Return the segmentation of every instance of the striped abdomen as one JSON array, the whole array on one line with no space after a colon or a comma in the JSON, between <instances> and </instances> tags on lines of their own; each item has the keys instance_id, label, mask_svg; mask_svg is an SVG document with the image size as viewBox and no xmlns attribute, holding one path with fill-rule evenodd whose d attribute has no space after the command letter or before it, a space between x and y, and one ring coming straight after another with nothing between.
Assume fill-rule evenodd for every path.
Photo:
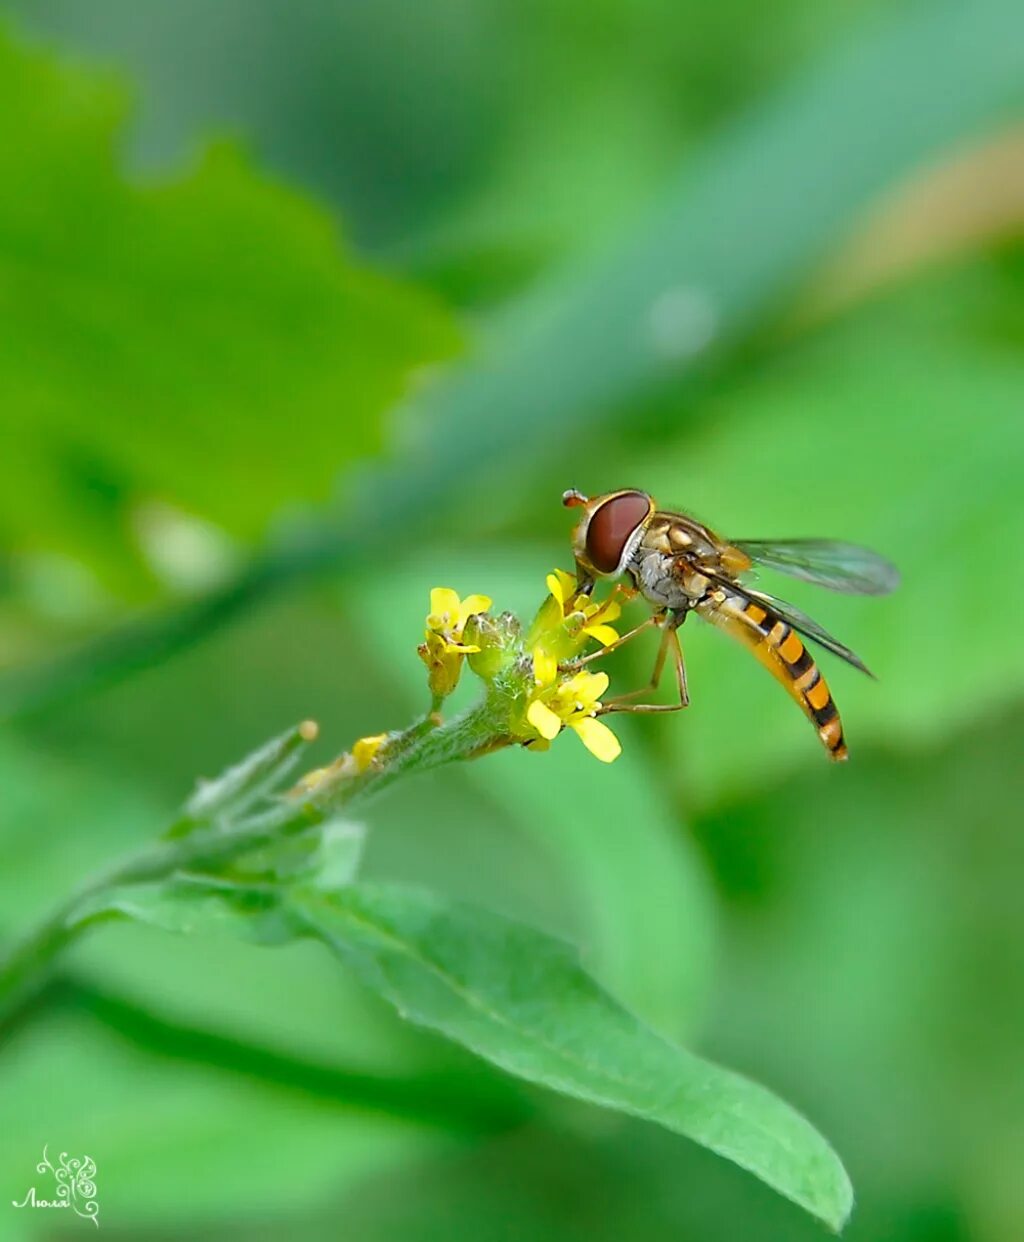
<instances>
[{"instance_id":1,"label":"striped abdomen","mask_svg":"<svg viewBox=\"0 0 1024 1242\"><path fill-rule=\"evenodd\" d=\"M848 758L840 717L824 678L800 637L787 622L759 602L748 598L741 593L722 589L698 603L696 612L749 647L759 660L785 687L814 725L831 759L841 761Z\"/></svg>"}]
</instances>

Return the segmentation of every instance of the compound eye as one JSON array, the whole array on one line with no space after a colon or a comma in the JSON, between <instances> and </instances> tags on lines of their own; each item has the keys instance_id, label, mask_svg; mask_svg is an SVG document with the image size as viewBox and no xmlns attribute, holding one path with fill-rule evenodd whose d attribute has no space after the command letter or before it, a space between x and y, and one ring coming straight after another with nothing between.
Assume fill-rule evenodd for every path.
<instances>
[{"instance_id":1,"label":"compound eye","mask_svg":"<svg viewBox=\"0 0 1024 1242\"><path fill-rule=\"evenodd\" d=\"M586 552L592 565L599 573L610 574L617 570L628 542L638 528L649 515L651 507L650 498L643 492L625 492L612 497L597 508L589 521L586 537Z\"/></svg>"}]
</instances>

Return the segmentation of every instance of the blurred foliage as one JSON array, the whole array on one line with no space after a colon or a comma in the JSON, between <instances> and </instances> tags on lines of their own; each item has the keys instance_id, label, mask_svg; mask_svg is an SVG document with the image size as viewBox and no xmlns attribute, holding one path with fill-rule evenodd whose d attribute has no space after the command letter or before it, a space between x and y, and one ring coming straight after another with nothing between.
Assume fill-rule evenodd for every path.
<instances>
[{"instance_id":1,"label":"blurred foliage","mask_svg":"<svg viewBox=\"0 0 1024 1242\"><path fill-rule=\"evenodd\" d=\"M1012 127L1023 115L1021 13L1018 4L781 5L553 4L130 3L126 0L19 0L6 6L51 51L3 41L5 197L0 209L0 664L32 674L81 634L115 635L139 604L203 598L336 495L360 498L340 521L357 570L270 601L254 588L220 631L175 659L137 660L123 684L6 729L0 751L4 934L36 915L86 872L149 837L190 784L295 718L319 718L325 758L356 736L405 722L426 588L442 582L526 610L546 570L569 561L561 488L642 485L735 536L831 535L872 543L901 564L904 589L884 602L792 590L792 598L865 656L879 683L826 662L852 750L846 769L827 769L806 723L752 660L691 621L683 631L693 706L679 717L624 724L622 766L587 771L565 739L543 758L517 753L425 777L374 807L367 876L427 886L570 937L598 979L655 1026L780 1092L835 1141L858 1191L851 1242L1016 1242L1024 1233L1020 1052L1024 1013L1018 757L1024 736L1024 666L1011 621L1020 611L1024 259ZM25 1023L4 1035L0 1169L11 1196L24 1194L44 1144L89 1151L98 1162L105 1235L161 1238L560 1239L813 1239L821 1230L734 1168L671 1136L527 1089L401 1021L310 945L263 953L220 937L169 938L149 928L115 927L83 946ZM463 339L479 359L419 400L420 367L451 357ZM4 1210L2 1236L65 1237L39 1216ZM943 176L994 142L1003 153L999 176ZM612 667L617 682L642 684L652 652L626 650ZM117 79L67 63L85 52L117 65ZM123 79L135 79L138 107L126 132Z\"/></svg>"},{"instance_id":2,"label":"blurred foliage","mask_svg":"<svg viewBox=\"0 0 1024 1242\"><path fill-rule=\"evenodd\" d=\"M9 450L0 460L0 524L13 548L72 557L97 570L104 584L122 595L138 589L140 571L163 569L175 581L166 527L201 518L226 535L253 541L283 509L329 498L344 465L375 451L382 441L381 414L404 393L410 369L452 351L455 333L444 311L424 296L344 260L333 219L257 173L226 146L209 150L194 173L173 183L130 187L116 167L113 144L125 112L117 91L101 79L78 75L26 55L6 41L0 47L4 109L19 118L0 142L0 171L6 184L32 190L3 200L3 353L0 361ZM164 558L146 567L145 552L163 535Z\"/></svg>"},{"instance_id":3,"label":"blurred foliage","mask_svg":"<svg viewBox=\"0 0 1024 1242\"><path fill-rule=\"evenodd\" d=\"M664 179L667 163L714 125L801 64L866 7L837 3L827 14L809 0L786 0L768 12L735 0L710 10L695 3L560 0L556 5L493 0L473 5L441 0L422 6L379 0L372 7L321 0L222 0L214 14L198 0L167 5L129 0L16 0L8 6L37 28L59 32L79 46L130 65L144 87L128 147L133 160L146 169L179 161L210 127L244 132L273 166L317 188L337 203L360 243L429 275L452 294L492 299L558 255L591 246Z\"/></svg>"}]
</instances>

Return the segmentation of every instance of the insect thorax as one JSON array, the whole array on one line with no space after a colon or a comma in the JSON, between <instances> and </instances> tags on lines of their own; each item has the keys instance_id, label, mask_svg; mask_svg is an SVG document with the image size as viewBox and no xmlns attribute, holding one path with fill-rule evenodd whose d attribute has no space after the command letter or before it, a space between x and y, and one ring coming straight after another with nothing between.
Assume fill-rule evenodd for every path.
<instances>
[{"instance_id":1,"label":"insect thorax","mask_svg":"<svg viewBox=\"0 0 1024 1242\"><path fill-rule=\"evenodd\" d=\"M656 607L683 610L691 608L705 595L711 584L709 578L700 572L701 563L718 564L717 548L708 531L695 522L682 521L675 515L656 515L633 551L625 567L646 599Z\"/></svg>"},{"instance_id":2,"label":"insect thorax","mask_svg":"<svg viewBox=\"0 0 1024 1242\"><path fill-rule=\"evenodd\" d=\"M637 587L648 601L656 607L683 610L693 607L705 594L709 586L709 579L696 570L682 564L678 559L640 548L626 567Z\"/></svg>"}]
</instances>

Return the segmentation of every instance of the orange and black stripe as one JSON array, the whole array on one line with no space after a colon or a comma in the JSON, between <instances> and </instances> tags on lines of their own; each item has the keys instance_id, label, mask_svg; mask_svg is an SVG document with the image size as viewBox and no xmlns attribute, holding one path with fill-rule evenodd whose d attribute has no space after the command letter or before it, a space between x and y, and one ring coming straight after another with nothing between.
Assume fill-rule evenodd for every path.
<instances>
[{"instance_id":1,"label":"orange and black stripe","mask_svg":"<svg viewBox=\"0 0 1024 1242\"><path fill-rule=\"evenodd\" d=\"M816 663L799 636L787 622L761 603L750 599L740 592L719 589L698 604L697 611L706 619L744 643L787 690L815 726L821 740L832 760L843 761L848 755L839 714L827 684Z\"/></svg>"}]
</instances>

